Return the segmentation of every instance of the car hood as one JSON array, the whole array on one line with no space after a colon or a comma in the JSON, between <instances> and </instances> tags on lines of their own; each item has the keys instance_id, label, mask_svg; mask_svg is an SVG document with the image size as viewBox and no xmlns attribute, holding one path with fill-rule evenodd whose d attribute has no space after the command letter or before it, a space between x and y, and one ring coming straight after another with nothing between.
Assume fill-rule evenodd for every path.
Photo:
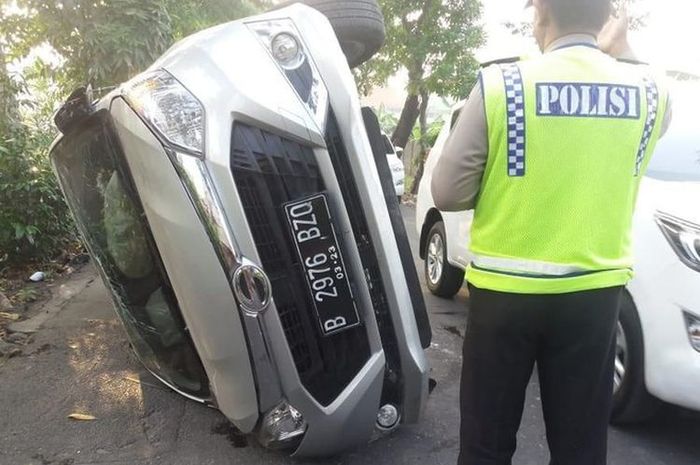
<instances>
[{"instance_id":1,"label":"car hood","mask_svg":"<svg viewBox=\"0 0 700 465\"><path fill-rule=\"evenodd\" d=\"M700 225L700 191L700 182L663 181L650 178L645 178L641 185L640 196L640 207L665 213L690 222Z\"/></svg>"}]
</instances>

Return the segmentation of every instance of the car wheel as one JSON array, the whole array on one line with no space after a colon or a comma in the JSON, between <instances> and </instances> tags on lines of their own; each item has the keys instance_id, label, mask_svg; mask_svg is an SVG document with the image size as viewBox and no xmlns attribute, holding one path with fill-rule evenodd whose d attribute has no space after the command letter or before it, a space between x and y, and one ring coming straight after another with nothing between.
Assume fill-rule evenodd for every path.
<instances>
[{"instance_id":1,"label":"car wheel","mask_svg":"<svg viewBox=\"0 0 700 465\"><path fill-rule=\"evenodd\" d=\"M644 364L644 346L642 329L636 307L630 294L626 290L623 295L617 331L612 420L612 424L627 424L640 422L649 419L658 409L660 402L648 393L645 383Z\"/></svg>"},{"instance_id":2,"label":"car wheel","mask_svg":"<svg viewBox=\"0 0 700 465\"><path fill-rule=\"evenodd\" d=\"M447 298L451 298L458 293L464 282L464 271L448 263L447 256L447 247L446 236L443 222L437 222L430 229L426 243L425 260L424 268L427 285L430 291L437 296Z\"/></svg>"},{"instance_id":3,"label":"car wheel","mask_svg":"<svg viewBox=\"0 0 700 465\"><path fill-rule=\"evenodd\" d=\"M383 45L386 37L383 14L376 0L297 0L285 2L276 8L280 8L296 3L301 3L311 7L323 13L329 20L335 32L344 53L351 68L357 67L372 58Z\"/></svg>"},{"instance_id":4,"label":"car wheel","mask_svg":"<svg viewBox=\"0 0 700 465\"><path fill-rule=\"evenodd\" d=\"M402 200L402 196L397 196L398 203L401 204Z\"/></svg>"}]
</instances>

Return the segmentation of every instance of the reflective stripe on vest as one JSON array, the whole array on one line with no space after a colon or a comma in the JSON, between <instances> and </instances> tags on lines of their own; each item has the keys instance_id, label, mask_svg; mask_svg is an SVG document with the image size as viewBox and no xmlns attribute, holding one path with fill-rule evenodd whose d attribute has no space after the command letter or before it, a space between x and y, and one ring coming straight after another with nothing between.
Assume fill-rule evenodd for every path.
<instances>
[{"instance_id":1,"label":"reflective stripe on vest","mask_svg":"<svg viewBox=\"0 0 700 465\"><path fill-rule=\"evenodd\" d=\"M513 259L496 257L491 257L480 255L473 255L472 264L476 267L495 272L500 272L524 274L534 276L568 276L588 272L584 269L573 265L566 265L537 261Z\"/></svg>"}]
</instances>

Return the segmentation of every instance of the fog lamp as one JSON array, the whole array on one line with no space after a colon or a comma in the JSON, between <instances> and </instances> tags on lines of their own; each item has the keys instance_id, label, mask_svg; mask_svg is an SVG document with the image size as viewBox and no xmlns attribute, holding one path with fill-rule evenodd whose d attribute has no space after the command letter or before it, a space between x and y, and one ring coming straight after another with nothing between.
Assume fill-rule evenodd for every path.
<instances>
[{"instance_id":1,"label":"fog lamp","mask_svg":"<svg viewBox=\"0 0 700 465\"><path fill-rule=\"evenodd\" d=\"M688 312L684 312L685 320L690 342L692 346L696 351L700 352L700 318Z\"/></svg>"},{"instance_id":2,"label":"fog lamp","mask_svg":"<svg viewBox=\"0 0 700 465\"><path fill-rule=\"evenodd\" d=\"M399 419L399 413L398 408L391 404L386 404L379 409L377 417L377 424L380 429L384 430L388 430L392 429L398 425Z\"/></svg>"},{"instance_id":3,"label":"fog lamp","mask_svg":"<svg viewBox=\"0 0 700 465\"><path fill-rule=\"evenodd\" d=\"M276 65L283 73L318 125L322 131L325 127L329 104L329 95L318 70L311 57L309 50L305 47L301 34L290 19L275 19L267 21L255 21L247 23L248 27L253 31L272 57Z\"/></svg>"},{"instance_id":4,"label":"fog lamp","mask_svg":"<svg viewBox=\"0 0 700 465\"><path fill-rule=\"evenodd\" d=\"M270 48L272 55L283 68L290 69L294 69L300 66L304 59L299 42L291 33L283 32L278 34L272 39Z\"/></svg>"},{"instance_id":5,"label":"fog lamp","mask_svg":"<svg viewBox=\"0 0 700 465\"><path fill-rule=\"evenodd\" d=\"M275 449L279 449L295 447L301 440L307 428L307 424L300 412L286 402L283 402L264 415L258 435L259 442L265 447Z\"/></svg>"}]
</instances>

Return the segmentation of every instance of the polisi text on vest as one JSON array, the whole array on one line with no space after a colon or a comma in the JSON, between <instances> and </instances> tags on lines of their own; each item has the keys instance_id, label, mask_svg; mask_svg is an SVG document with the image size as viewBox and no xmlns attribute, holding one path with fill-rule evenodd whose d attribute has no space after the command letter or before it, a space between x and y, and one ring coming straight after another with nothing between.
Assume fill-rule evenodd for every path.
<instances>
[{"instance_id":1,"label":"polisi text on vest","mask_svg":"<svg viewBox=\"0 0 700 465\"><path fill-rule=\"evenodd\" d=\"M578 83L538 83L536 87L537 95L537 115L545 116L594 117L636 119L640 119L640 88L633 86L606 84Z\"/></svg>"}]
</instances>

